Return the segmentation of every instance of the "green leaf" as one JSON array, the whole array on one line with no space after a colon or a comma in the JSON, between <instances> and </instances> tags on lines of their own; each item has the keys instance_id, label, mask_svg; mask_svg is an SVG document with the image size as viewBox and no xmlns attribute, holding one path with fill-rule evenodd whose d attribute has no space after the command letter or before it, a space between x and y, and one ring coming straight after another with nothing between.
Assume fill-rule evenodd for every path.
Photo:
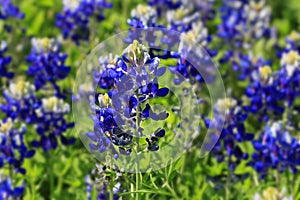
<instances>
[{"instance_id":1,"label":"green leaf","mask_svg":"<svg viewBox=\"0 0 300 200\"><path fill-rule=\"evenodd\" d=\"M42 11L40 11L37 13L38 14L32 17L34 18L29 21L33 20L32 21L31 25L33 26L29 27L28 32L29 35L35 35L39 33L41 29L43 23L45 19L45 13Z\"/></svg>"}]
</instances>

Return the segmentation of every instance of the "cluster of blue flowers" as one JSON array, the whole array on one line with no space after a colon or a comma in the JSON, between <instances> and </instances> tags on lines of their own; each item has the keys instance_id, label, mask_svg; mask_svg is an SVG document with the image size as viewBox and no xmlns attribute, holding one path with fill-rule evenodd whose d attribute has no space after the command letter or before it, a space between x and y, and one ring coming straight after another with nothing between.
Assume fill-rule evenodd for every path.
<instances>
[{"instance_id":1,"label":"cluster of blue flowers","mask_svg":"<svg viewBox=\"0 0 300 200\"><path fill-rule=\"evenodd\" d=\"M106 93L100 93L96 94L96 103L91 105L96 115L92 116L95 126L95 131L86 134L92 141L89 146L92 151L98 151L103 152L110 148L116 160L120 153L126 155L130 154L137 144L133 137L139 137L143 136L143 130L140 125L147 120L165 120L169 115L164 111L159 113L155 113L149 104L149 100L158 97L163 97L167 96L169 92L169 88L160 88L158 82L158 78L163 75L166 69L165 67L158 68L160 60L156 57L152 59L143 45L138 43L138 41L135 41L125 49L121 57L116 56L113 62L102 61L101 66L104 66L102 71L98 78L98 87L107 91ZM147 149L134 149L136 153L142 151L157 151L159 147L158 143L160 138L166 134L164 128L158 128L151 137L144 139L147 143ZM119 153L114 148L116 146L118 149Z\"/></svg>"},{"instance_id":2,"label":"cluster of blue flowers","mask_svg":"<svg viewBox=\"0 0 300 200\"><path fill-rule=\"evenodd\" d=\"M63 4L64 8L62 13L57 14L56 26L62 30L63 35L64 39L69 38L73 41L78 45L79 45L80 40L84 40L88 41L89 39L90 32L94 30L90 29L92 17L95 17L98 22L104 20L104 9L111 8L112 4L103 0L63 0Z\"/></svg>"},{"instance_id":3,"label":"cluster of blue flowers","mask_svg":"<svg viewBox=\"0 0 300 200\"><path fill-rule=\"evenodd\" d=\"M21 199L24 192L26 181L16 187L17 182L14 178L15 174L25 174L26 171L23 165L25 159L33 157L36 151L40 148L46 151L57 148L59 142L64 145L74 144L75 139L66 137L65 132L75 124L67 121L66 117L70 112L70 107L65 98L57 82L67 77L70 71L70 67L65 66L66 54L62 53L60 44L54 39L43 38L43 39L32 38L32 49L26 61L30 64L27 70L29 77L21 76L10 71L11 57L5 55L9 50L5 41L1 41L0 50L0 69L1 85L0 111L3 118L0 122L0 166L1 170L0 187L0 199ZM0 1L0 19L4 20L3 28L10 31L10 27L5 23L10 18L24 19L24 15L18 8L12 4L10 0ZM28 130L35 130L36 137L27 137ZM34 80L32 84L32 77Z\"/></svg>"},{"instance_id":4,"label":"cluster of blue flowers","mask_svg":"<svg viewBox=\"0 0 300 200\"><path fill-rule=\"evenodd\" d=\"M268 39L276 37L276 30L270 26L271 16L271 10L264 0L257 0L259 1L252 0L238 1L224 0L221 8L220 9L222 23L218 27L218 36L221 40L223 44L221 48L226 48L226 49L219 60L220 64L228 63L232 66L233 70L239 72L238 77L241 80L247 79L252 68L252 66L256 66L261 59L253 56L253 53L251 48L255 42L263 38Z\"/></svg>"},{"instance_id":5,"label":"cluster of blue flowers","mask_svg":"<svg viewBox=\"0 0 300 200\"><path fill-rule=\"evenodd\" d=\"M298 140L290 135L289 131L285 127L282 121L276 121L278 122L269 123L265 128L264 132L260 136L258 140L253 140L253 145L256 151L252 156L252 160L249 164L255 168L259 173L261 178L267 176L270 169L275 169L282 173L286 169L290 169L293 173L297 173L297 168L300 164L300 145Z\"/></svg>"},{"instance_id":6,"label":"cluster of blue flowers","mask_svg":"<svg viewBox=\"0 0 300 200\"><path fill-rule=\"evenodd\" d=\"M161 59L168 59L173 58L177 59L177 65L170 68L174 73L181 74L182 78L190 80L192 82L204 82L199 72L196 68L191 65L187 60L187 56L192 52L193 48L199 46L205 49L211 56L215 56L218 52L208 47L212 39L211 35L209 35L207 27L205 25L207 19L213 17L210 13L213 13L212 8L214 1L204 1L200 3L197 1L175 1L177 2L169 1L150 1L149 6L139 5L131 11L131 17L127 22L132 28L129 32L129 37L126 41L130 43L135 39L140 39L142 35L139 29L143 29L149 31L149 33L146 37L148 43L150 47L153 47L150 52ZM151 33L151 27L160 28L163 30L168 29L181 33L180 38L178 36L170 37L163 36L159 40L161 45L157 46L167 45L169 50L158 50L154 48L157 47L155 34ZM180 44L176 52L170 52L170 49L180 41ZM181 81L179 79L174 80L178 85ZM198 12L202 7L206 12ZM166 13L162 14L163 10ZM168 22L165 24L161 23Z\"/></svg>"},{"instance_id":7,"label":"cluster of blue flowers","mask_svg":"<svg viewBox=\"0 0 300 200\"><path fill-rule=\"evenodd\" d=\"M4 20L10 17L22 19L25 15L19 9L19 8L12 3L11 0L1 0L0 3L1 3L0 12L0 19Z\"/></svg>"},{"instance_id":8,"label":"cluster of blue flowers","mask_svg":"<svg viewBox=\"0 0 300 200\"><path fill-rule=\"evenodd\" d=\"M27 60L30 64L28 68L27 72L29 76L34 77L35 81L34 83L37 90L45 87L47 83L50 83L55 90L57 96L61 96L59 86L55 83L58 81L66 78L70 71L70 67L65 66L65 62L67 55L61 52L59 43L53 39L44 38L42 39L32 38L32 49L30 54L27 58Z\"/></svg>"},{"instance_id":9,"label":"cluster of blue flowers","mask_svg":"<svg viewBox=\"0 0 300 200\"><path fill-rule=\"evenodd\" d=\"M1 139L0 146L0 168L8 167L9 171L9 175L3 174L1 172L0 189L0 197L3 198L5 197L10 198L16 198L21 196L24 190L24 184L20 185L22 186L15 187L11 175L17 173L25 174L26 170L23 167L23 163L25 158L30 158L34 155L35 151L33 150L29 150L25 144L24 139L24 135L26 132L26 127L23 123L19 128L17 128L18 122L9 118L4 118L0 123L0 135Z\"/></svg>"},{"instance_id":10,"label":"cluster of blue flowers","mask_svg":"<svg viewBox=\"0 0 300 200\"><path fill-rule=\"evenodd\" d=\"M94 123L94 131L85 134L89 139L89 147L92 152L101 153L110 150L116 160L121 154L126 156L160 150L163 138L168 134L169 126L158 127L150 135L146 135L142 125L152 121L166 121L170 114L166 110L156 113L152 103L157 99L168 98L173 95L168 88L159 84L159 80L168 70L178 76L173 81L177 86L187 80L200 94L204 80L198 70L187 59L195 48L203 48L212 57L217 58L220 66L230 66L233 70L225 71L224 80L232 73L232 77L229 81L245 81L242 90L233 91L230 98L219 99L212 109L217 114L211 119L205 118L204 122L212 136L218 139L212 151L212 156L218 163L227 162L227 174L240 178L245 174L236 174L235 171L242 162L255 169L261 178L265 178L273 170L282 173L289 170L296 174L300 164L300 142L294 134L299 129L296 115L299 113L298 99L300 95L300 33L294 32L287 37L285 46L274 45L279 61L270 60L254 53L252 49L257 40L277 39L276 30L271 27L271 10L264 0L243 0L239 1L223 0L219 11L221 16L216 15L218 2L214 0L149 0L147 5L139 5L133 9L127 22L130 28L128 37L125 42L129 44L121 55L102 57L98 60L102 71L92 71L94 78L93 83L97 86L96 90L90 85L83 85L78 95L73 97L74 102L93 95L90 106L94 113L91 117ZM12 55L5 41L0 42L0 84L2 96L0 100L0 111L3 118L0 122L0 167L9 169L0 173L0 199L9 199L22 198L25 182L17 187L13 175L26 173L23 164L25 159L34 156L36 150L41 149L46 152L57 148L58 144L69 145L74 143L76 139L66 137L66 132L75 125L66 119L71 112L65 93L58 82L70 76L71 67L66 66L67 54L63 53L61 44L55 39L44 38L40 39L33 37L31 50L26 60L29 65L27 71L28 77L20 77L9 69L11 58L7 53ZM95 30L94 23L103 21L105 10L113 6L105 0L63 0L63 12L56 15L55 25L62 31L63 38L72 40L77 46L82 41L89 41ZM97 190L97 199L105 199L112 194L115 200L120 187L120 183L109 184L106 167L98 166L97 172L100 177L96 182L88 175L86 179L87 196L90 200L93 187ZM0 20L4 20L4 28L8 33L11 28L5 21L10 18L24 19L24 14L9 0L0 0ZM253 126L259 135L250 134L247 129L252 120L261 122ZM25 137L28 128L34 130L37 134L31 142ZM156 49L157 45L172 48L179 43L176 52ZM141 44L143 35L141 30L148 31L146 37L149 49ZM166 37L164 33L170 29L181 36ZM173 66L164 67L160 66L161 61L171 61ZM161 30L161 38L155 36L152 26ZM246 152L243 147L252 143L253 153ZM223 129L219 129L221 121L225 121ZM241 99L236 96L240 91L243 92Z\"/></svg>"},{"instance_id":11,"label":"cluster of blue flowers","mask_svg":"<svg viewBox=\"0 0 300 200\"><path fill-rule=\"evenodd\" d=\"M13 4L11 0L1 0L0 3L0 20L3 20L4 22L3 26L4 30L8 32L8 33L11 32L12 28L10 24L6 23L7 18L8 19L22 19L25 17L24 13L22 13L18 7Z\"/></svg>"},{"instance_id":12,"label":"cluster of blue flowers","mask_svg":"<svg viewBox=\"0 0 300 200\"><path fill-rule=\"evenodd\" d=\"M221 17L222 23L218 27L218 35L225 41L232 44L237 47L249 48L251 44L252 39L258 39L270 33L270 23L271 11L269 7L265 5L265 0L260 0L256 1L252 0L238 1L224 0L221 8L220 9L221 13Z\"/></svg>"},{"instance_id":13,"label":"cluster of blue flowers","mask_svg":"<svg viewBox=\"0 0 300 200\"><path fill-rule=\"evenodd\" d=\"M221 22L217 27L216 37L212 37L206 26L215 16L216 11L213 6L214 1L204 1L202 5L207 12L194 12L200 10L193 1L186 1L150 0L148 6L139 5L131 13L131 18L127 21L130 27L128 42L132 42L133 38L140 38L138 28L151 31L151 27L166 28L181 32L180 38L159 38L160 44L167 44L170 48L174 43L174 39L180 40L178 53L159 52L150 48L151 55L155 55L161 59L178 59L177 64L169 69L174 73L180 74L184 79L189 80L192 84L203 82L201 75L186 59L186 55L196 47L203 47L212 56L218 55L220 65L226 65L231 66L238 80L246 80L245 93L242 98L226 98L218 101L214 108L214 112L219 113L226 119L205 119L206 126L214 130L212 137L220 138L211 152L218 162L226 162L232 175L241 176L233 173L243 160L256 170L262 179L266 177L272 169L281 172L289 169L295 173L299 165L299 141L292 135L299 127L294 118L298 110L297 99L300 93L299 83L300 77L299 71L300 51L300 33L294 32L288 36L284 48L276 43L273 48L278 51L277 55L280 59L280 68L276 67L277 63L266 59L260 55L255 55L252 48L259 39L268 40L277 40L276 29L271 27L271 10L264 0L252 0L238 1L224 0L220 9L221 14L220 18ZM255 140L255 135L247 132L246 123L248 119L262 122L263 131ZM252 142L255 153L250 155L242 150L244 145ZM225 49L220 54L209 46L215 41L223 41L216 47ZM155 47L156 37L146 37L150 47ZM220 131L217 128L221 120L225 120L224 128ZM175 79L176 84L180 84L181 80ZM230 75L225 73L224 78Z\"/></svg>"},{"instance_id":14,"label":"cluster of blue flowers","mask_svg":"<svg viewBox=\"0 0 300 200\"><path fill-rule=\"evenodd\" d=\"M272 63L268 62L260 62L251 72L249 78L250 82L246 89L246 94L250 101L250 105L247 106L247 110L253 113L257 113L258 112L263 113L263 119L266 121L268 121L271 114L277 116L281 116L287 108L286 106L292 107L295 100L299 95L299 52L297 51L297 47L291 48L288 42L287 46L280 55L281 59L280 63L281 67L279 70L272 71Z\"/></svg>"},{"instance_id":15,"label":"cluster of blue flowers","mask_svg":"<svg viewBox=\"0 0 300 200\"><path fill-rule=\"evenodd\" d=\"M74 139L67 139L63 134L67 129L73 127L73 123L69 123L65 120L64 116L70 112L69 104L65 103L62 98L61 100L57 97L37 97L35 93L36 91L34 85L30 84L30 83L23 80L18 80L16 83L12 82L10 84L8 90L4 91L4 96L6 103L1 104L0 108L6 115L8 117L15 120L21 120L29 124L34 124L37 132L41 140L36 141L32 141L33 146L38 147L42 147L46 152L50 149L55 149L57 146L57 137L60 137L63 144L70 144L74 142Z\"/></svg>"}]
</instances>

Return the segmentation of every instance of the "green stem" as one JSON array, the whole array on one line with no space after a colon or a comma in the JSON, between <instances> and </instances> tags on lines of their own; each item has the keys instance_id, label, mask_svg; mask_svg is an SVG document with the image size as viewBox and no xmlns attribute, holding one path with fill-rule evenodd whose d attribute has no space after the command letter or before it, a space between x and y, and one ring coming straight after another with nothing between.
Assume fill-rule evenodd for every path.
<instances>
[{"instance_id":1,"label":"green stem","mask_svg":"<svg viewBox=\"0 0 300 200\"><path fill-rule=\"evenodd\" d=\"M50 189L49 194L51 200L52 198L54 186L54 179L53 168L52 157L50 153L48 153L48 154L47 158L48 156L47 162L48 160L47 169L49 170L47 170L50 180L50 186L49 191Z\"/></svg>"},{"instance_id":2,"label":"green stem","mask_svg":"<svg viewBox=\"0 0 300 200\"><path fill-rule=\"evenodd\" d=\"M230 166L231 162L231 158L229 155L228 162L228 171L226 183L226 190L225 188L226 192L226 200L230 200L230 191L231 177L231 173Z\"/></svg>"},{"instance_id":3,"label":"green stem","mask_svg":"<svg viewBox=\"0 0 300 200\"><path fill-rule=\"evenodd\" d=\"M109 188L110 192L109 191L110 195L109 193L109 199L111 200L115 199L112 197L114 196L113 191L113 178L111 173L111 176L109 184ZM113 155L111 154L110 167L111 172L113 168Z\"/></svg>"},{"instance_id":4,"label":"green stem","mask_svg":"<svg viewBox=\"0 0 300 200\"><path fill-rule=\"evenodd\" d=\"M140 190L139 189L139 166L140 168L139 163L139 154L138 156L139 148L139 135L140 119L140 115L139 110L140 104L138 100L138 103L136 111L136 170L135 168L136 172L136 191ZM139 193L136 193L136 200L140 199L139 198ZM138 98L138 93L137 96Z\"/></svg>"}]
</instances>

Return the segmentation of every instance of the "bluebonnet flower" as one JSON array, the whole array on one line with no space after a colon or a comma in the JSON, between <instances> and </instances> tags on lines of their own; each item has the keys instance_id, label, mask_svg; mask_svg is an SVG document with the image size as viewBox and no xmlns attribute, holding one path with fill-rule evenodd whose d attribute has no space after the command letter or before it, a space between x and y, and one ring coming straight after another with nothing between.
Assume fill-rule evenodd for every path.
<instances>
[{"instance_id":1,"label":"bluebonnet flower","mask_svg":"<svg viewBox=\"0 0 300 200\"><path fill-rule=\"evenodd\" d=\"M286 38L286 43L284 48L279 48L280 52L279 51L279 55L281 55L283 50L292 50L300 52L300 33L296 31L292 31Z\"/></svg>"},{"instance_id":2,"label":"bluebonnet flower","mask_svg":"<svg viewBox=\"0 0 300 200\"><path fill-rule=\"evenodd\" d=\"M215 0L205 0L201 1L193 0L183 0L183 5L187 5L188 7L192 7L197 13L197 11L200 13L202 21L205 23L209 20L212 20L215 16L215 11L214 6L216 2Z\"/></svg>"},{"instance_id":3,"label":"bluebonnet flower","mask_svg":"<svg viewBox=\"0 0 300 200\"><path fill-rule=\"evenodd\" d=\"M201 1L193 0L148 0L148 4L156 9L159 17L164 16L166 11L168 11L178 9L181 7L185 7L188 8L194 11L190 11L195 13L197 12L201 13L201 17L205 22L207 19L211 19L214 17L214 13L213 6L215 2L215 0L205 0Z\"/></svg>"},{"instance_id":4,"label":"bluebonnet flower","mask_svg":"<svg viewBox=\"0 0 300 200\"><path fill-rule=\"evenodd\" d=\"M12 182L11 178L5 177L2 173L0 176L0 199L16 199L21 198L25 190L25 188L24 184L23 184L19 186L14 186L14 184Z\"/></svg>"},{"instance_id":5,"label":"bluebonnet flower","mask_svg":"<svg viewBox=\"0 0 300 200\"><path fill-rule=\"evenodd\" d=\"M80 40L88 40L90 31L90 23L92 17L95 17L97 21L102 21L104 18L104 12L103 14L104 9L111 8L112 4L103 0L63 0L64 7L62 13L57 14L56 26L62 30L63 36L65 38L69 38L73 41L78 45L79 45Z\"/></svg>"},{"instance_id":6,"label":"bluebonnet flower","mask_svg":"<svg viewBox=\"0 0 300 200\"><path fill-rule=\"evenodd\" d=\"M150 47L154 47L157 45L155 43L157 39L156 32L155 30L151 29L151 27L163 28L164 26L160 24L158 24L157 19L157 11L153 8L149 6L139 5L136 8L131 11L131 18L127 20L128 26L132 27L128 32L128 38L125 38L125 42L129 44L130 44L135 40L137 40L141 42L143 41L143 32L139 30L142 29L147 30L146 35L146 40L148 43Z\"/></svg>"},{"instance_id":7,"label":"bluebonnet flower","mask_svg":"<svg viewBox=\"0 0 300 200\"><path fill-rule=\"evenodd\" d=\"M77 102L82 100L82 98L89 98L92 94L93 96L94 91L93 84L91 83L84 83L79 86L78 93L76 94L72 94L72 101Z\"/></svg>"},{"instance_id":8,"label":"bluebonnet flower","mask_svg":"<svg viewBox=\"0 0 300 200\"><path fill-rule=\"evenodd\" d=\"M0 107L1 110L5 113L7 117L14 119L19 119L23 120L27 123L31 123L35 120L36 116L34 111L32 110L36 102L37 104L37 99L35 95L35 89L34 85L30 84L31 83L25 81L21 78L18 79L11 82L10 82L7 88L3 93L4 98L6 103L3 103Z\"/></svg>"},{"instance_id":9,"label":"bluebonnet flower","mask_svg":"<svg viewBox=\"0 0 300 200\"><path fill-rule=\"evenodd\" d=\"M0 19L4 20L10 17L17 18L21 19L24 18L24 13L21 12L17 6L13 5L14 4L10 1L12 0L1 0L0 3Z\"/></svg>"},{"instance_id":10,"label":"bluebonnet flower","mask_svg":"<svg viewBox=\"0 0 300 200\"><path fill-rule=\"evenodd\" d=\"M3 26L4 30L9 33L11 32L13 27L9 24L8 25L7 20L12 19L23 19L25 15L20 11L19 7L13 4L12 1L13 0L0 0L0 20L2 20L4 21ZM22 29L22 32L26 31L24 30L26 29Z\"/></svg>"},{"instance_id":11,"label":"bluebonnet flower","mask_svg":"<svg viewBox=\"0 0 300 200\"><path fill-rule=\"evenodd\" d=\"M0 77L3 77L12 78L14 74L13 72L8 72L7 67L7 66L11 61L11 57L9 56L5 57L7 56L4 55L7 50L7 45L5 41L1 41L0 48Z\"/></svg>"},{"instance_id":12,"label":"bluebonnet flower","mask_svg":"<svg viewBox=\"0 0 300 200\"><path fill-rule=\"evenodd\" d=\"M265 1L261 0L257 1L253 0L238 1L224 0L221 9L221 18L222 22L218 28L218 34L221 38L237 47L249 48L251 45L253 39L258 39L269 33L271 12L269 7L265 5Z\"/></svg>"},{"instance_id":13,"label":"bluebonnet flower","mask_svg":"<svg viewBox=\"0 0 300 200\"><path fill-rule=\"evenodd\" d=\"M128 19L127 22L131 27L138 28L156 27L157 14L155 9L149 6L139 5L136 8L131 11L131 19Z\"/></svg>"},{"instance_id":14,"label":"bluebonnet flower","mask_svg":"<svg viewBox=\"0 0 300 200\"><path fill-rule=\"evenodd\" d=\"M44 38L42 39L32 38L32 49L30 54L27 58L27 60L30 64L27 71L29 75L35 78L35 82L34 83L37 90L38 90L46 86L47 83L50 83L56 91L58 96L61 95L59 88L55 82L66 78L70 71L70 67L66 66L65 61L68 55L61 52L61 47L59 43L53 39Z\"/></svg>"},{"instance_id":15,"label":"bluebonnet flower","mask_svg":"<svg viewBox=\"0 0 300 200\"><path fill-rule=\"evenodd\" d=\"M289 106L291 106L296 98L297 97L299 96L300 86L299 80L300 76L299 65L299 60L300 58L298 52L294 51L290 51L286 53L283 53L281 60L282 69L278 72L276 73L278 74L276 80L275 84L279 90L278 94L280 94L287 104Z\"/></svg>"},{"instance_id":16,"label":"bluebonnet flower","mask_svg":"<svg viewBox=\"0 0 300 200\"><path fill-rule=\"evenodd\" d=\"M26 170L23 167L24 159L30 158L34 155L35 151L33 150L29 150L24 141L24 135L26 132L26 126L23 124L19 125L19 122L10 118L5 118L0 121L0 168L5 169L3 168L8 168L9 172L8 174L4 174L3 171L0 175L0 199L11 199L20 198L24 192L25 180L22 185L15 187L11 176L17 173L25 174Z\"/></svg>"},{"instance_id":17,"label":"bluebonnet flower","mask_svg":"<svg viewBox=\"0 0 300 200\"><path fill-rule=\"evenodd\" d=\"M168 24L168 28L182 32L183 31L187 31L191 29L192 28L192 24L200 20L201 20L200 15L198 12L194 12L191 9L184 6L180 7L179 9L167 11L166 16L166 17Z\"/></svg>"},{"instance_id":18,"label":"bluebonnet flower","mask_svg":"<svg viewBox=\"0 0 300 200\"><path fill-rule=\"evenodd\" d=\"M296 46L295 45L292 49L291 43L287 43L287 47L285 48L281 54L281 59L280 63L281 65L281 69L277 71L276 70L274 81L275 79L274 84L276 87L278 91L278 96L279 94L282 99L283 102L289 106L291 106L295 100L299 95L300 90L299 86L300 86L299 80L300 76L299 69L299 64L300 58L299 53Z\"/></svg>"},{"instance_id":19,"label":"bluebonnet flower","mask_svg":"<svg viewBox=\"0 0 300 200\"><path fill-rule=\"evenodd\" d=\"M207 127L215 131L212 135L216 135L219 139L212 151L212 155L214 155L218 162L227 161L229 170L233 171L241 161L247 159L249 155L245 152L243 152L238 143L249 141L253 140L253 134L247 132L244 123L247 117L247 115L239 105L238 107L237 100L230 98L226 98L222 99L219 99L214 107L215 117L211 120L205 118L205 123ZM222 121L221 118L225 121L223 130L219 130L219 123ZM216 130L213 129L215 126Z\"/></svg>"},{"instance_id":20,"label":"bluebonnet flower","mask_svg":"<svg viewBox=\"0 0 300 200\"><path fill-rule=\"evenodd\" d=\"M246 54L245 54L240 51L227 50L222 56L219 60L220 64L230 63L231 66L234 71L237 72L239 81L240 80L244 80L251 79L252 73L256 73L259 67L266 65L271 65L272 63L271 61L267 60L266 60L262 57L257 56L253 56L251 52ZM229 73L231 72L226 72Z\"/></svg>"},{"instance_id":21,"label":"bluebonnet flower","mask_svg":"<svg viewBox=\"0 0 300 200\"><path fill-rule=\"evenodd\" d=\"M285 70L288 77L289 77L293 76L295 71L299 68L300 56L298 52L296 51L290 50L292 51L285 52L282 54L281 63L282 66Z\"/></svg>"},{"instance_id":22,"label":"bluebonnet flower","mask_svg":"<svg viewBox=\"0 0 300 200\"><path fill-rule=\"evenodd\" d=\"M246 110L253 113L258 113L258 112L262 113L260 120L265 120L266 122L269 118L269 113L275 116L283 114L284 108L280 102L284 97L279 93L275 83L276 78L272 70L271 66L264 65L257 68L252 72L250 82L246 89L246 94L249 99L249 103L245 107Z\"/></svg>"},{"instance_id":23,"label":"bluebonnet flower","mask_svg":"<svg viewBox=\"0 0 300 200\"><path fill-rule=\"evenodd\" d=\"M45 151L51 150L56 148L58 144L58 138L63 145L69 145L75 143L75 138L67 138L62 134L68 129L73 127L75 123L70 123L64 118L70 112L70 108L69 104L60 99L56 97L49 97L47 98L43 98L39 101L35 107L35 113L37 117L35 123L36 130L40 137L39 140L32 141L32 145L36 147L41 147Z\"/></svg>"},{"instance_id":24,"label":"bluebonnet flower","mask_svg":"<svg viewBox=\"0 0 300 200\"><path fill-rule=\"evenodd\" d=\"M260 136L258 140L253 140L253 145L256 151L252 156L252 161L249 162L249 165L253 167L260 175L261 178L264 178L268 173L271 169L277 170L282 173L286 169L290 169L294 174L297 170L297 168L300 164L300 159L299 155L300 149L299 141L290 135L289 131L285 127L281 120L276 122L269 122Z\"/></svg>"},{"instance_id":25,"label":"bluebonnet flower","mask_svg":"<svg viewBox=\"0 0 300 200\"><path fill-rule=\"evenodd\" d=\"M114 150L114 146L118 147L120 153L126 155L130 154L135 144L132 139L135 131L141 137L143 131L140 127L142 122L149 119L156 120L164 120L169 116L165 111L155 114L147 100L157 97L165 97L169 92L168 88L160 88L157 79L164 74L166 68L158 68L159 62L159 58L151 58L144 46L135 41L123 51L122 57L116 58L114 63L107 64L103 69L99 78L98 87L109 91L105 93L96 94L95 103L92 103L92 109L95 110L96 116L92 116L95 126L94 131L86 134L92 141L90 145L91 150L103 152L107 149L111 149L116 159L118 158L118 153ZM147 149L150 151L158 150L158 139L164 136L165 131L162 127L156 130L151 137L146 139L148 145Z\"/></svg>"},{"instance_id":26,"label":"bluebonnet flower","mask_svg":"<svg viewBox=\"0 0 300 200\"><path fill-rule=\"evenodd\" d=\"M189 80L192 84L205 82L197 68L190 63L190 60L198 61L200 63L202 62L198 60L203 60L204 55L194 55L194 50L198 48L205 48L211 52L209 52L211 56L215 56L217 54L213 50L209 50L207 47L210 41L210 37L208 34L208 30L204 27L202 21L194 23L191 30L187 32L183 32L180 36L180 41L178 49L179 59L178 57L177 65L169 68L174 73L180 76L174 80L177 85L184 80L181 79Z\"/></svg>"},{"instance_id":27,"label":"bluebonnet flower","mask_svg":"<svg viewBox=\"0 0 300 200\"><path fill-rule=\"evenodd\" d=\"M0 165L1 169L4 165L11 165L14 172L22 173L23 174L26 172L22 165L25 158L29 158L33 156L35 151L33 150L28 150L24 142L23 137L26 132L26 128L24 124L18 129L15 128L15 123L11 118L7 118L1 121L0 122L0 135L1 139L0 146Z\"/></svg>"},{"instance_id":28,"label":"bluebonnet flower","mask_svg":"<svg viewBox=\"0 0 300 200\"><path fill-rule=\"evenodd\" d=\"M246 79L252 73L249 71L253 58L250 47L257 41L262 38L266 38L268 39L276 37L276 31L270 27L271 11L269 7L265 4L265 0L261 0L257 1L253 0L238 1L224 0L223 5L220 9L221 13L221 19L222 23L218 27L218 35L221 40L222 38L222 44L228 45L229 50L226 50L221 57L219 61L222 64L229 62L235 71L240 70L239 78L242 80Z\"/></svg>"},{"instance_id":29,"label":"bluebonnet flower","mask_svg":"<svg viewBox=\"0 0 300 200\"><path fill-rule=\"evenodd\" d=\"M42 147L46 151L56 148L58 143L56 138L60 138L62 144L66 145L71 144L75 141L74 138L68 139L62 134L74 125L73 123L68 123L64 116L70 113L70 106L61 99L57 97L53 97L43 98L37 97L35 93L35 87L29 83L21 79L20 79L15 82L11 82L7 90L4 91L4 97L7 102L0 106L1 110L5 113L7 117L14 119L24 120L26 123L35 125L35 128L39 136L39 139L37 139L32 142L33 146L38 147Z\"/></svg>"}]
</instances>

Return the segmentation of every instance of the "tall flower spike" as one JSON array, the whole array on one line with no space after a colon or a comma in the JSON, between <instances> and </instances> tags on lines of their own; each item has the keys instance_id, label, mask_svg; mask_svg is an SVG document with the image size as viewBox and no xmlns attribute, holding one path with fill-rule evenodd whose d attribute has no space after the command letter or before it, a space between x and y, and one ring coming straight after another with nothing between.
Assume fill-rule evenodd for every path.
<instances>
[{"instance_id":1,"label":"tall flower spike","mask_svg":"<svg viewBox=\"0 0 300 200\"><path fill-rule=\"evenodd\" d=\"M94 121L94 132L90 132L85 135L92 141L89 145L91 150L103 152L111 149L116 160L119 153L129 155L135 146L135 142L133 139L134 132L139 132L135 134L143 135L141 125L146 120L153 120L157 121L166 119L169 115L164 111L159 113L155 113L148 102L152 98L168 96L169 88L160 88L157 79L164 74L166 68L159 68L159 58L151 58L146 47L141 44L136 40L123 51L122 57L118 57L112 62L105 64L101 61L102 71L99 77L98 87L107 91L107 93L100 93L95 96L94 102L91 102L91 107L96 113L91 117ZM158 150L158 139L164 136L165 130L161 129L147 139L148 146L145 150L153 151ZM119 149L118 153L114 148Z\"/></svg>"},{"instance_id":2,"label":"tall flower spike","mask_svg":"<svg viewBox=\"0 0 300 200\"><path fill-rule=\"evenodd\" d=\"M251 73L249 85L246 88L246 94L249 100L249 102L245 107L246 110L253 113L262 113L258 116L260 120L268 121L270 115L275 116L279 116L283 114L284 109L280 102L284 100L283 95L282 96L278 90L277 83L278 76L277 78L277 71L273 72L272 67L266 64L262 63L260 65L253 69L252 73Z\"/></svg>"},{"instance_id":3,"label":"tall flower spike","mask_svg":"<svg viewBox=\"0 0 300 200\"><path fill-rule=\"evenodd\" d=\"M182 32L183 31L184 32L189 30L192 28L192 24L196 22L201 19L200 16L201 15L197 12L193 12L193 10L184 6L181 6L181 7L175 10L167 11L166 15L166 19L167 19L169 27L168 28Z\"/></svg>"}]
</instances>

